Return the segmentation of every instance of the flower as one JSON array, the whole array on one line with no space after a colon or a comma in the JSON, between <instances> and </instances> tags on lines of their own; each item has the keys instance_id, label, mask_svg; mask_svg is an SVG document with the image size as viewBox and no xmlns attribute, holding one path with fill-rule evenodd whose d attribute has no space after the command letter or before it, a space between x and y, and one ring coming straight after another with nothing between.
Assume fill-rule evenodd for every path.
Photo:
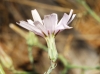
<instances>
[{"instance_id":1,"label":"flower","mask_svg":"<svg viewBox=\"0 0 100 74\"><path fill-rule=\"evenodd\" d=\"M65 13L64 14L62 18L59 22L58 24L58 17L56 13L53 13L49 15L45 15L43 20L41 20L40 16L36 9L35 9L31 11L32 13L32 14L34 21L33 21L30 19L28 19L26 23L26 21L20 21L20 23L16 23L26 29L28 29L30 31L34 32L34 33L43 37L46 37L51 35L55 35L59 32L65 29L70 29L73 28L68 26L68 24L72 23L71 22L74 18L76 14L72 14L73 12L72 8L69 15Z\"/></svg>"},{"instance_id":2,"label":"flower","mask_svg":"<svg viewBox=\"0 0 100 74\"><path fill-rule=\"evenodd\" d=\"M62 18L59 22L58 24L58 17L56 13L53 13L49 15L45 15L43 20L41 20L40 16L37 11L36 9L34 10L32 10L32 14L34 21L34 22L30 19L26 21L20 21L20 23L16 23L19 25L29 30L30 31L34 32L34 33L43 37L44 37L47 43L48 49L48 54L51 61L54 62L57 60L58 56L57 49L56 51L55 39L55 35L59 32L65 29L70 29L73 27L69 27L68 24L71 23L71 22L74 18L76 14L72 14L73 10L71 10L69 15L65 13L64 14Z\"/></svg>"}]
</instances>

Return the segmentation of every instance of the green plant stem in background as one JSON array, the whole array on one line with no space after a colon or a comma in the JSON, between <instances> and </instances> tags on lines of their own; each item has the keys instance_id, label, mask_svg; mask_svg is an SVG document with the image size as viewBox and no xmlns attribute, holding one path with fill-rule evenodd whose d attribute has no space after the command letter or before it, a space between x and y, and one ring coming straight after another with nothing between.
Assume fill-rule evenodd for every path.
<instances>
[{"instance_id":1,"label":"green plant stem in background","mask_svg":"<svg viewBox=\"0 0 100 74\"><path fill-rule=\"evenodd\" d=\"M28 47L28 53L30 62L32 66L33 71L34 73L34 58L32 52L33 48L32 50L33 46L35 46L37 44L38 40L38 39L35 35L35 34L31 32L30 31L26 37L25 37Z\"/></svg>"},{"instance_id":2,"label":"green plant stem in background","mask_svg":"<svg viewBox=\"0 0 100 74\"><path fill-rule=\"evenodd\" d=\"M0 74L5 74L5 73L0 63Z\"/></svg>"},{"instance_id":3,"label":"green plant stem in background","mask_svg":"<svg viewBox=\"0 0 100 74\"><path fill-rule=\"evenodd\" d=\"M13 70L13 72L12 70L13 74L33 74L33 72L29 72L19 71Z\"/></svg>"},{"instance_id":4,"label":"green plant stem in background","mask_svg":"<svg viewBox=\"0 0 100 74\"><path fill-rule=\"evenodd\" d=\"M86 70L93 69L97 69L97 67L93 67L85 66L81 66L73 65L69 64L67 67L67 68L72 69L73 68L77 68Z\"/></svg>"},{"instance_id":5,"label":"green plant stem in background","mask_svg":"<svg viewBox=\"0 0 100 74\"><path fill-rule=\"evenodd\" d=\"M45 51L47 51L47 47L40 43L36 43L38 44L36 46L44 50Z\"/></svg>"},{"instance_id":6,"label":"green plant stem in background","mask_svg":"<svg viewBox=\"0 0 100 74\"><path fill-rule=\"evenodd\" d=\"M83 68L81 74L85 74L85 70Z\"/></svg>"},{"instance_id":7,"label":"green plant stem in background","mask_svg":"<svg viewBox=\"0 0 100 74\"><path fill-rule=\"evenodd\" d=\"M58 59L60 59L64 66L64 68L61 73L62 74L66 74L68 70L67 65L69 64L67 60L60 54L58 55Z\"/></svg>"},{"instance_id":8,"label":"green plant stem in background","mask_svg":"<svg viewBox=\"0 0 100 74\"><path fill-rule=\"evenodd\" d=\"M29 46L28 44L28 53L30 62L32 66L33 71L34 69L34 63L33 65L34 59L32 53L32 46Z\"/></svg>"},{"instance_id":9,"label":"green plant stem in background","mask_svg":"<svg viewBox=\"0 0 100 74\"><path fill-rule=\"evenodd\" d=\"M69 69L66 67L65 66L63 70L62 70L60 74L66 74L67 73Z\"/></svg>"},{"instance_id":10,"label":"green plant stem in background","mask_svg":"<svg viewBox=\"0 0 100 74\"><path fill-rule=\"evenodd\" d=\"M100 23L100 17L89 7L85 1L86 0L76 0L81 4L85 7L85 8L91 15L93 17Z\"/></svg>"},{"instance_id":11,"label":"green plant stem in background","mask_svg":"<svg viewBox=\"0 0 100 74\"><path fill-rule=\"evenodd\" d=\"M12 71L13 74L36 74L38 73L32 72L28 72L22 71L18 71L13 68L9 70Z\"/></svg>"},{"instance_id":12,"label":"green plant stem in background","mask_svg":"<svg viewBox=\"0 0 100 74\"><path fill-rule=\"evenodd\" d=\"M60 59L60 60L63 64L65 67L69 64L67 60L60 54L58 55L58 59Z\"/></svg>"}]
</instances>

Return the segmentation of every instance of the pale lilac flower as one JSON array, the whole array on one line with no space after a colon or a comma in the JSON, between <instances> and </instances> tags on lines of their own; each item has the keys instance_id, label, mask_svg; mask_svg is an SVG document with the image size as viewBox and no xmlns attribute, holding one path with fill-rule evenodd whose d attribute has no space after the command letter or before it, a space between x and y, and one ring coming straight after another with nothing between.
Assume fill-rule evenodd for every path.
<instances>
[{"instance_id":1,"label":"pale lilac flower","mask_svg":"<svg viewBox=\"0 0 100 74\"><path fill-rule=\"evenodd\" d=\"M73 27L69 27L68 24L72 23L71 22L74 18L76 14L72 14L73 12L73 10L70 11L69 15L65 13L64 14L62 18L59 22L58 24L58 17L56 13L53 13L49 15L45 15L43 20L41 20L41 18L39 14L36 9L35 9L31 11L32 13L32 14L34 21L33 21L30 19L26 21L28 22L24 21L20 21L20 23L16 23L19 25L25 28L26 29L28 29L30 31L34 32L34 33L43 37L46 37L50 35L55 35L60 31L64 30L65 29L70 29Z\"/></svg>"}]
</instances>

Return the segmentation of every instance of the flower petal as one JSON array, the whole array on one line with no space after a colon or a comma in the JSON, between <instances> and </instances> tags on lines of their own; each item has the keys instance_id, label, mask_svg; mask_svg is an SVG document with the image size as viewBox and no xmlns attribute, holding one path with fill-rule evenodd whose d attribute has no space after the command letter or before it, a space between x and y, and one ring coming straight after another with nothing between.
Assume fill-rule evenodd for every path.
<instances>
[{"instance_id":1,"label":"flower petal","mask_svg":"<svg viewBox=\"0 0 100 74\"><path fill-rule=\"evenodd\" d=\"M65 29L70 29L74 27L65 26L67 27L65 28L60 29L62 28L58 29L60 28L56 28L54 34L58 34L56 33L63 31ZM63 27L63 26L62 25L62 27Z\"/></svg>"},{"instance_id":2,"label":"flower petal","mask_svg":"<svg viewBox=\"0 0 100 74\"><path fill-rule=\"evenodd\" d=\"M39 21L35 21L34 23L37 28L41 30L41 32L47 36L48 36L48 33L45 27L44 28L44 24L43 26Z\"/></svg>"},{"instance_id":3,"label":"flower petal","mask_svg":"<svg viewBox=\"0 0 100 74\"><path fill-rule=\"evenodd\" d=\"M68 22L72 15L73 11L71 8L70 13L68 16L68 18L67 22Z\"/></svg>"},{"instance_id":4,"label":"flower petal","mask_svg":"<svg viewBox=\"0 0 100 74\"><path fill-rule=\"evenodd\" d=\"M66 22L68 18L68 16L65 12L62 18L59 22L57 26L56 25L56 29L65 29L67 25L67 22Z\"/></svg>"},{"instance_id":5,"label":"flower petal","mask_svg":"<svg viewBox=\"0 0 100 74\"><path fill-rule=\"evenodd\" d=\"M55 28L55 26L56 26L58 21L58 17L56 13L52 13L51 15L45 15L43 21L45 27L50 34L54 32Z\"/></svg>"},{"instance_id":6,"label":"flower petal","mask_svg":"<svg viewBox=\"0 0 100 74\"><path fill-rule=\"evenodd\" d=\"M17 23L18 25L30 31L32 31L32 29L30 25L31 24L29 24L25 21L20 21L20 23Z\"/></svg>"},{"instance_id":7,"label":"flower petal","mask_svg":"<svg viewBox=\"0 0 100 74\"><path fill-rule=\"evenodd\" d=\"M72 19L73 21L73 19L75 16L74 14L73 17L72 14L73 10L71 8L70 14L68 16L65 12L62 18L56 27L56 29L64 29L68 28L69 30L70 27L68 25L71 21ZM71 15L72 17L72 18L70 21L69 20L71 18ZM68 24L68 20L70 22Z\"/></svg>"},{"instance_id":8,"label":"flower petal","mask_svg":"<svg viewBox=\"0 0 100 74\"><path fill-rule=\"evenodd\" d=\"M44 36L40 30L34 26L33 26L29 24L25 21L20 21L20 23L17 23L18 25L30 31L34 32L34 33L43 37Z\"/></svg>"},{"instance_id":9,"label":"flower petal","mask_svg":"<svg viewBox=\"0 0 100 74\"><path fill-rule=\"evenodd\" d=\"M27 22L31 25L35 26L33 21L30 19L28 19Z\"/></svg>"},{"instance_id":10,"label":"flower petal","mask_svg":"<svg viewBox=\"0 0 100 74\"><path fill-rule=\"evenodd\" d=\"M67 24L70 24L73 19L75 18L76 14L73 14L72 18L69 20Z\"/></svg>"},{"instance_id":11,"label":"flower petal","mask_svg":"<svg viewBox=\"0 0 100 74\"><path fill-rule=\"evenodd\" d=\"M38 21L42 24L43 24L40 16L36 9L35 9L31 11L32 13L32 14L34 21Z\"/></svg>"}]
</instances>

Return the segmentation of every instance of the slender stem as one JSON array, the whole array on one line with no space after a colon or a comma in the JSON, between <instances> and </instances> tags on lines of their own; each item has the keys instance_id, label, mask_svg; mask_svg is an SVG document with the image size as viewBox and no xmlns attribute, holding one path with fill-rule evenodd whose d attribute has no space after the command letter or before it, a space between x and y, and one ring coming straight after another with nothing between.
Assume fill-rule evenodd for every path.
<instances>
[{"instance_id":1,"label":"slender stem","mask_svg":"<svg viewBox=\"0 0 100 74\"><path fill-rule=\"evenodd\" d=\"M55 62L51 61L51 65L48 70L48 71L43 74L50 74L51 73L54 68L55 70L55 68L57 64Z\"/></svg>"},{"instance_id":2,"label":"slender stem","mask_svg":"<svg viewBox=\"0 0 100 74\"><path fill-rule=\"evenodd\" d=\"M85 66L80 66L68 64L70 65L66 66L70 69L73 68L77 68L86 70L91 69L97 69L97 67L93 67Z\"/></svg>"},{"instance_id":3,"label":"slender stem","mask_svg":"<svg viewBox=\"0 0 100 74\"><path fill-rule=\"evenodd\" d=\"M13 71L14 74L33 74L31 72L27 72L19 71Z\"/></svg>"},{"instance_id":4,"label":"slender stem","mask_svg":"<svg viewBox=\"0 0 100 74\"><path fill-rule=\"evenodd\" d=\"M64 55L63 57L60 53L58 56L58 59L60 59L60 61L64 64L65 68L68 64L68 62L64 57Z\"/></svg>"},{"instance_id":5,"label":"slender stem","mask_svg":"<svg viewBox=\"0 0 100 74\"><path fill-rule=\"evenodd\" d=\"M69 69L67 67L63 67L65 68L61 71L61 74L66 74L67 73Z\"/></svg>"},{"instance_id":6,"label":"slender stem","mask_svg":"<svg viewBox=\"0 0 100 74\"><path fill-rule=\"evenodd\" d=\"M81 4L85 7L85 8L91 15L92 16L99 22L100 22L100 18L90 7L86 4L85 0L76 0Z\"/></svg>"},{"instance_id":7,"label":"slender stem","mask_svg":"<svg viewBox=\"0 0 100 74\"><path fill-rule=\"evenodd\" d=\"M53 35L51 35L45 38L45 39L47 43L48 49L48 55L51 61L52 60L54 63L56 61L58 57L58 53L56 47L55 40L55 36Z\"/></svg>"},{"instance_id":8,"label":"slender stem","mask_svg":"<svg viewBox=\"0 0 100 74\"><path fill-rule=\"evenodd\" d=\"M9 69L14 73L12 74L33 74L35 72L28 72L22 71L18 71L13 68ZM36 72L35 74L37 74Z\"/></svg>"},{"instance_id":9,"label":"slender stem","mask_svg":"<svg viewBox=\"0 0 100 74\"><path fill-rule=\"evenodd\" d=\"M60 54L58 55L58 59L60 59L64 66L64 68L61 73L62 74L66 74L68 70L67 65L69 64L67 60Z\"/></svg>"},{"instance_id":10,"label":"slender stem","mask_svg":"<svg viewBox=\"0 0 100 74\"><path fill-rule=\"evenodd\" d=\"M47 47L40 43L38 43L37 46L45 51L47 51Z\"/></svg>"},{"instance_id":11,"label":"slender stem","mask_svg":"<svg viewBox=\"0 0 100 74\"><path fill-rule=\"evenodd\" d=\"M54 35L51 35L45 38L45 39L47 43L48 49L48 55L51 61L51 65L48 70L48 71L43 74L50 74L51 73L54 68L55 70L55 68L57 64L55 63L58 57L58 55L55 43L55 39Z\"/></svg>"},{"instance_id":12,"label":"slender stem","mask_svg":"<svg viewBox=\"0 0 100 74\"><path fill-rule=\"evenodd\" d=\"M32 66L33 71L34 69L33 61L34 63L34 61L32 53L32 46L28 46L28 53L30 62Z\"/></svg>"}]
</instances>

